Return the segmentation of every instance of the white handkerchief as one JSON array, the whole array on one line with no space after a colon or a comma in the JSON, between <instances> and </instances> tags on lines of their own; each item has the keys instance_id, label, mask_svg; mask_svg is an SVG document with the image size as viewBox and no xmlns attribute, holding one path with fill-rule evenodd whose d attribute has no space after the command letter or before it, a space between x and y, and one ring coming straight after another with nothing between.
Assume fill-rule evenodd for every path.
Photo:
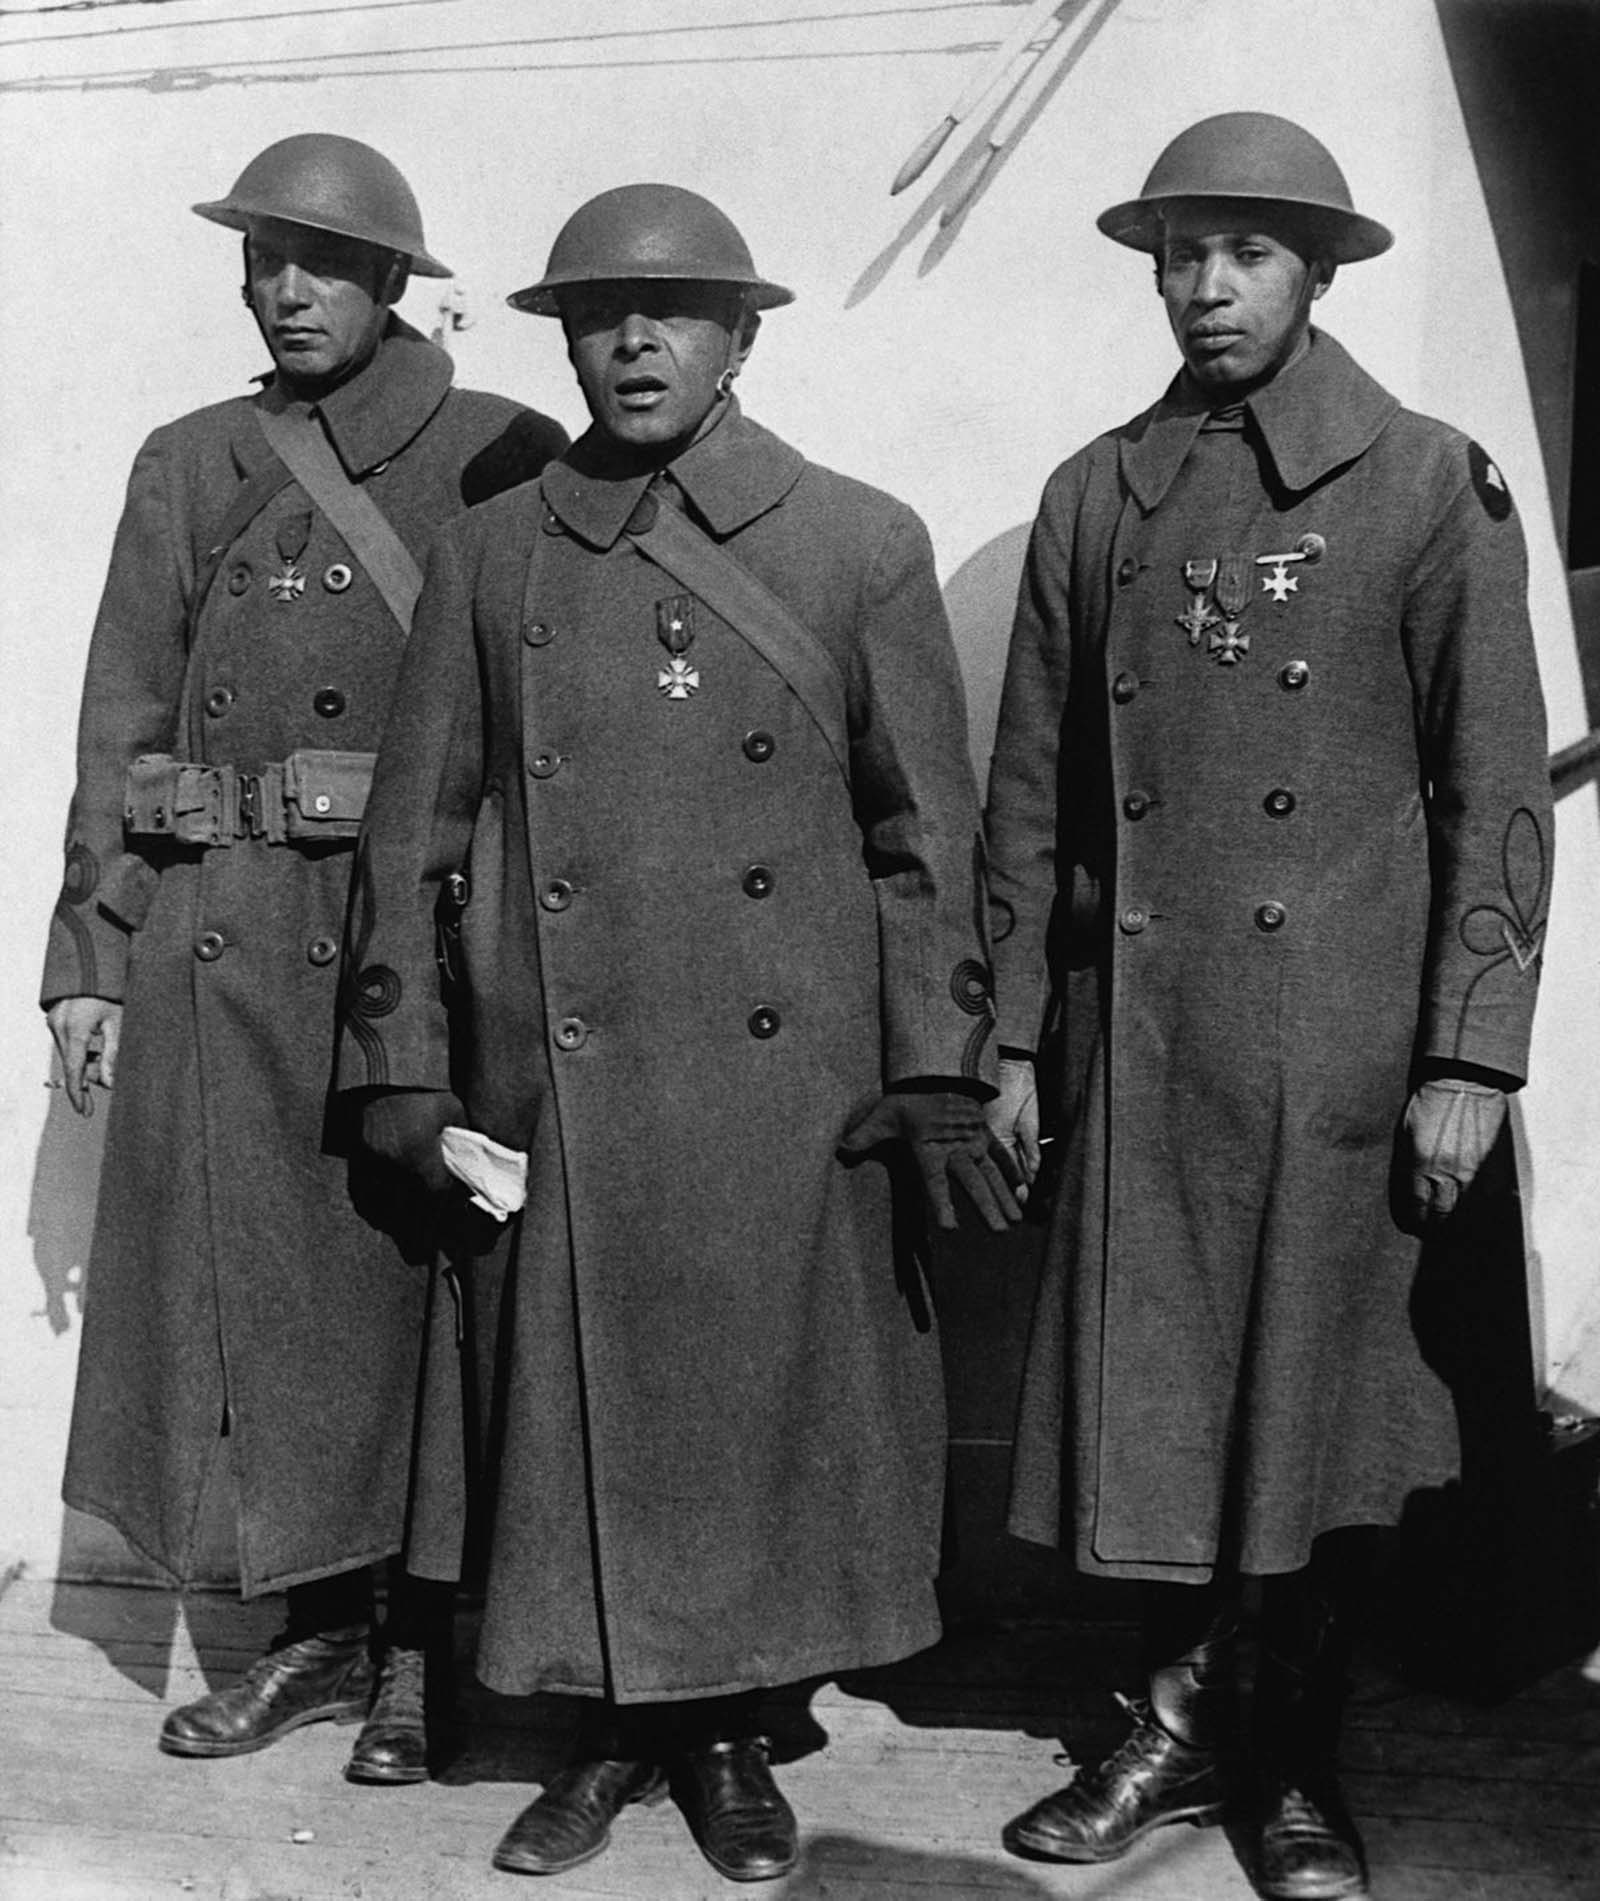
<instances>
[{"instance_id":1,"label":"white handkerchief","mask_svg":"<svg viewBox=\"0 0 1600 1901\"><path fill-rule=\"evenodd\" d=\"M471 1190L471 1202L501 1222L522 1208L526 1199L527 1154L498 1144L482 1133L457 1126L448 1126L440 1134L441 1155L448 1170Z\"/></svg>"}]
</instances>

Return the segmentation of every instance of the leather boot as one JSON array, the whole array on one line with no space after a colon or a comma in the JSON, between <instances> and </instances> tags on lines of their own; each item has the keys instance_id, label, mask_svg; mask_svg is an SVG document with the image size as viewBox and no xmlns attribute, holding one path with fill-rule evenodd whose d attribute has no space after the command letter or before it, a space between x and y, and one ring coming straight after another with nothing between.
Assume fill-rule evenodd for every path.
<instances>
[{"instance_id":1,"label":"leather boot","mask_svg":"<svg viewBox=\"0 0 1600 1901\"><path fill-rule=\"evenodd\" d=\"M770 1744L763 1736L699 1742L684 1749L675 1764L674 1791L690 1830L707 1861L724 1878L735 1881L760 1881L788 1874L798 1860L798 1830L794 1812L775 1784L770 1767Z\"/></svg>"},{"instance_id":2,"label":"leather boot","mask_svg":"<svg viewBox=\"0 0 1600 1901\"><path fill-rule=\"evenodd\" d=\"M1258 1789L1257 1888L1268 1901L1340 1901L1369 1892L1361 1840L1337 1785L1336 1754L1346 1686L1346 1653L1330 1614L1322 1613L1300 1654L1290 1656L1263 1644L1255 1693L1252 1734Z\"/></svg>"},{"instance_id":3,"label":"leather boot","mask_svg":"<svg viewBox=\"0 0 1600 1901\"><path fill-rule=\"evenodd\" d=\"M1151 1672L1148 1701L1117 1698L1134 1722L1130 1735L1113 1755L1010 1821L1001 1834L1004 1846L1019 1857L1096 1864L1117 1859L1154 1828L1185 1819L1202 1827L1221 1819L1224 1801L1223 1749L1233 1690L1233 1639L1231 1630L1197 1646L1184 1659Z\"/></svg>"},{"instance_id":4,"label":"leather boot","mask_svg":"<svg viewBox=\"0 0 1600 1901\"><path fill-rule=\"evenodd\" d=\"M426 1721L427 1654L420 1649L390 1648L382 1660L376 1694L344 1771L345 1779L359 1783L398 1784L421 1782L428 1777L428 1739Z\"/></svg>"},{"instance_id":5,"label":"leather boot","mask_svg":"<svg viewBox=\"0 0 1600 1901\"><path fill-rule=\"evenodd\" d=\"M209 1694L171 1712L162 1726L158 1746L166 1753L190 1757L230 1757L259 1750L291 1730L318 1720L355 1721L364 1716L374 1685L367 1626L320 1633L274 1649L251 1665L238 1685Z\"/></svg>"},{"instance_id":6,"label":"leather boot","mask_svg":"<svg viewBox=\"0 0 1600 1901\"><path fill-rule=\"evenodd\" d=\"M610 1840L611 1823L630 1802L648 1805L661 1801L667 1789L661 1769L646 1761L582 1760L560 1771L510 1826L493 1853L493 1866L504 1871L549 1876L574 1868L601 1853Z\"/></svg>"}]
</instances>

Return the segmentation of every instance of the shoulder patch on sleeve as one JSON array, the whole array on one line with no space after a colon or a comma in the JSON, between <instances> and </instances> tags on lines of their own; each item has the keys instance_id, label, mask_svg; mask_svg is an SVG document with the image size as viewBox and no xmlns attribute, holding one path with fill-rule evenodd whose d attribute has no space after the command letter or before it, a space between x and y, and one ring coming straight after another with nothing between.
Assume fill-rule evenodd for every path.
<instances>
[{"instance_id":1,"label":"shoulder patch on sleeve","mask_svg":"<svg viewBox=\"0 0 1600 1901\"><path fill-rule=\"evenodd\" d=\"M1490 518L1497 522L1505 520L1511 514L1513 505L1509 489L1499 468L1476 441L1469 441L1467 451L1470 474L1476 494Z\"/></svg>"}]
</instances>

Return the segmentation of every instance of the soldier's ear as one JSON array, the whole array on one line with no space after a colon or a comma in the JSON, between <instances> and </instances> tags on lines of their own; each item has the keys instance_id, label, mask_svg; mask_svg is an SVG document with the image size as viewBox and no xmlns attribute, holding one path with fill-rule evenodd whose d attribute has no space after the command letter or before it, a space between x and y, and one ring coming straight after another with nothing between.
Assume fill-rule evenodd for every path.
<instances>
[{"instance_id":1,"label":"soldier's ear","mask_svg":"<svg viewBox=\"0 0 1600 1901\"><path fill-rule=\"evenodd\" d=\"M1312 266L1313 281L1312 299L1320 298L1333 282L1337 269L1336 263L1326 259L1316 259Z\"/></svg>"},{"instance_id":2,"label":"soldier's ear","mask_svg":"<svg viewBox=\"0 0 1600 1901\"><path fill-rule=\"evenodd\" d=\"M387 306L392 306L400 301L409 283L410 271L410 259L396 252L391 258L378 301Z\"/></svg>"}]
</instances>

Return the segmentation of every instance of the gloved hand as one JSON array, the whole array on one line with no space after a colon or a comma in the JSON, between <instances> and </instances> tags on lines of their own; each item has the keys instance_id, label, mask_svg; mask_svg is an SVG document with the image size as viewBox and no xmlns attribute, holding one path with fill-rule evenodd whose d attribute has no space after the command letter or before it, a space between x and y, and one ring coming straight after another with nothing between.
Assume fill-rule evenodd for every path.
<instances>
[{"instance_id":1,"label":"gloved hand","mask_svg":"<svg viewBox=\"0 0 1600 1901\"><path fill-rule=\"evenodd\" d=\"M1457 1078L1444 1078L1423 1082L1413 1095L1403 1120L1412 1153L1412 1193L1417 1217L1424 1223L1448 1218L1474 1178L1500 1132L1507 1111L1506 1094L1493 1086Z\"/></svg>"},{"instance_id":2,"label":"gloved hand","mask_svg":"<svg viewBox=\"0 0 1600 1901\"><path fill-rule=\"evenodd\" d=\"M92 1116L94 1104L87 1085L97 1083L109 1090L113 1087L123 1011L123 1004L92 995L61 998L50 1006L45 1016L58 1052L69 1103L80 1116Z\"/></svg>"},{"instance_id":3,"label":"gloved hand","mask_svg":"<svg viewBox=\"0 0 1600 1901\"><path fill-rule=\"evenodd\" d=\"M958 1223L949 1183L959 1182L992 1232L1003 1232L1022 1215L1008 1178L1009 1158L992 1145L982 1106L961 1092L937 1090L889 1090L848 1128L839 1145L841 1154L863 1155L884 1142L902 1138L907 1143L921 1177L927 1205L937 1226L953 1231Z\"/></svg>"},{"instance_id":4,"label":"gloved hand","mask_svg":"<svg viewBox=\"0 0 1600 1901\"><path fill-rule=\"evenodd\" d=\"M413 1175L430 1194L443 1195L455 1182L443 1160L439 1139L444 1127L464 1122L464 1110L458 1099L448 1090L398 1089L370 1096L362 1104L360 1132L361 1143L374 1157Z\"/></svg>"},{"instance_id":5,"label":"gloved hand","mask_svg":"<svg viewBox=\"0 0 1600 1901\"><path fill-rule=\"evenodd\" d=\"M1037 1177L1041 1163L1039 1106L1035 1065L1032 1060L1002 1057L999 1066L999 1095L985 1106L985 1114L992 1138L1011 1157L1020 1179L1014 1191L1019 1203L1026 1201L1030 1186Z\"/></svg>"}]
</instances>

